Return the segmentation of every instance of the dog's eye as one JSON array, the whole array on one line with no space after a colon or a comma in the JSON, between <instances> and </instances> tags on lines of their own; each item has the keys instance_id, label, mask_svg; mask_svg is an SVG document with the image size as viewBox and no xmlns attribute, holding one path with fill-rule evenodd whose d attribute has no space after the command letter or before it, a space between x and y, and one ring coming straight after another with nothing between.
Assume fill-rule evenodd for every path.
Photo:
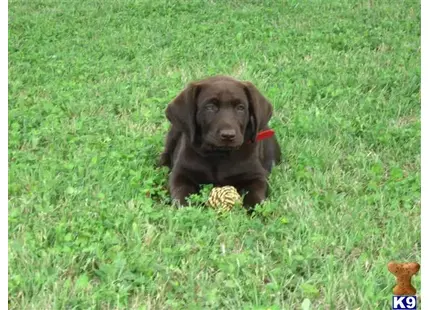
<instances>
[{"instance_id":1,"label":"dog's eye","mask_svg":"<svg viewBox=\"0 0 430 310\"><path fill-rule=\"evenodd\" d=\"M214 112L217 111L218 107L213 103L209 103L205 105L205 109L208 111Z\"/></svg>"},{"instance_id":2,"label":"dog's eye","mask_svg":"<svg viewBox=\"0 0 430 310\"><path fill-rule=\"evenodd\" d=\"M242 104L240 104L236 106L236 110L242 112L245 110L245 106Z\"/></svg>"}]
</instances>

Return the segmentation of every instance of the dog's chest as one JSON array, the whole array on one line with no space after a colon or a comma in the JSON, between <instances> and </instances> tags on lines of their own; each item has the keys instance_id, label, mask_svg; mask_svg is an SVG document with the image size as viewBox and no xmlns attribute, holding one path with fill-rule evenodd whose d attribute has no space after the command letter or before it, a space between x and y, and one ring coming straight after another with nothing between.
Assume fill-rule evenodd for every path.
<instances>
[{"instance_id":1,"label":"dog's chest","mask_svg":"<svg viewBox=\"0 0 430 310\"><path fill-rule=\"evenodd\" d=\"M198 185L205 184L213 184L217 186L234 185L242 183L259 177L263 175L265 171L259 160L258 153L255 149L243 150L235 154L225 155L218 154L211 156L201 156L184 147L182 150L181 160L176 161L184 171L188 178Z\"/></svg>"},{"instance_id":2,"label":"dog's chest","mask_svg":"<svg viewBox=\"0 0 430 310\"><path fill-rule=\"evenodd\" d=\"M260 170L258 166L258 162L246 160L242 161L230 160L223 160L215 163L211 163L210 168L210 179L204 180L204 183L210 183L216 186L223 186L230 185L235 186L247 181L254 179L258 175Z\"/></svg>"},{"instance_id":3,"label":"dog's chest","mask_svg":"<svg viewBox=\"0 0 430 310\"><path fill-rule=\"evenodd\" d=\"M197 160L184 163L182 167L186 172L187 178L192 179L195 184L213 184L217 186L234 185L238 182L249 178L253 174L252 172L255 168L253 164L247 161L239 162L226 159L227 160L199 161Z\"/></svg>"},{"instance_id":4,"label":"dog's chest","mask_svg":"<svg viewBox=\"0 0 430 310\"><path fill-rule=\"evenodd\" d=\"M246 168L246 164L239 162L226 161L222 161L211 166L212 176L212 183L222 186L227 185L233 185L235 180L243 179L246 172L250 170Z\"/></svg>"}]
</instances>

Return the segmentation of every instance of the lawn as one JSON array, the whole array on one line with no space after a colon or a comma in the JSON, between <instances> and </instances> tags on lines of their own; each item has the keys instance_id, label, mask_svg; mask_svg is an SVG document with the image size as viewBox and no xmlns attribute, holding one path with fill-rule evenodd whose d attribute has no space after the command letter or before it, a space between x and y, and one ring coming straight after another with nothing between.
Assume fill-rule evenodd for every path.
<instances>
[{"instance_id":1,"label":"lawn","mask_svg":"<svg viewBox=\"0 0 430 310\"><path fill-rule=\"evenodd\" d=\"M129 0L119 1L9 0L9 142L9 229L9 309L389 309L395 277L386 270L388 261L420 261L420 52L420 1L398 0L358 1L336 0L147 1ZM163 110L189 81L215 74L226 74L253 82L272 103L275 111L270 124L275 130L283 150L283 162L270 175L271 195L252 217L239 208L222 215L199 205L207 192L191 200L192 208L173 209L165 188L168 172L155 166L168 126ZM420 292L420 273L412 279L414 285Z\"/></svg>"}]
</instances>

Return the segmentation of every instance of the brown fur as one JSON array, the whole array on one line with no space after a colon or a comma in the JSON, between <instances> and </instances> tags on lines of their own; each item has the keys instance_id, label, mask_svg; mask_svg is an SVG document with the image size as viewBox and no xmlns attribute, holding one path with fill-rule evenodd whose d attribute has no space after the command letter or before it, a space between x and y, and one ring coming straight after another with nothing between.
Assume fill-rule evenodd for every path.
<instances>
[{"instance_id":1,"label":"brown fur","mask_svg":"<svg viewBox=\"0 0 430 310\"><path fill-rule=\"evenodd\" d=\"M267 197L268 191L267 178L274 164L280 163L281 151L275 136L261 141L255 141L257 133L268 128L268 122L272 116L273 106L257 89L252 83L239 81L228 76L217 76L191 83L169 104L166 110L166 117L172 123L166 138L164 151L160 158L160 165L170 167L169 188L171 198L182 205L186 205L186 199L190 194L197 193L200 185L209 184L216 186L223 186L230 185L236 187L239 192L246 192L244 199L244 205L249 209L260 203Z\"/></svg>"}]
</instances>

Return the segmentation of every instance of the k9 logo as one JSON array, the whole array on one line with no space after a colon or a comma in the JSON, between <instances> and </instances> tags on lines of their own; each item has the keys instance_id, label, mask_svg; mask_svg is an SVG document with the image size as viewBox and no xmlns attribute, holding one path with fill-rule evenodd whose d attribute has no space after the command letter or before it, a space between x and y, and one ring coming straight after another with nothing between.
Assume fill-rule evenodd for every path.
<instances>
[{"instance_id":1,"label":"k9 logo","mask_svg":"<svg viewBox=\"0 0 430 310\"><path fill-rule=\"evenodd\" d=\"M393 296L392 305L392 310L399 310L403 309L416 310L417 308L417 301L416 296Z\"/></svg>"}]
</instances>

